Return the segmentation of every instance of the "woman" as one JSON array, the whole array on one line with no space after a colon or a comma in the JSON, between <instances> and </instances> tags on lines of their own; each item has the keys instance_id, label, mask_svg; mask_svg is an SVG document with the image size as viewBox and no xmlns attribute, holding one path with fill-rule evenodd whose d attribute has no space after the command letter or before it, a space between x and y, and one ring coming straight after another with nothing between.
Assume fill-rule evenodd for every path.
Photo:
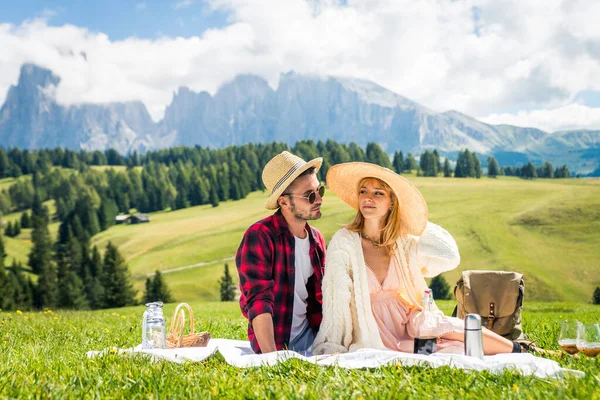
<instances>
[{"instance_id":1,"label":"woman","mask_svg":"<svg viewBox=\"0 0 600 400\"><path fill-rule=\"evenodd\" d=\"M457 245L451 235L439 226L427 222L428 213L426 203L418 189L407 180L390 170L373 164L353 162L335 165L328 170L327 179L328 188L358 211L353 221L334 235L328 247L323 285L323 321L313 346L313 354L321 354L352 351L361 348L389 349L413 353L414 337L437 337L437 352L463 353L463 320L446 316L433 305L434 324L423 324L421 297L427 286L424 277L431 277L457 267L460 261ZM483 341L485 354L521 352L520 346L484 328Z\"/></svg>"}]
</instances>

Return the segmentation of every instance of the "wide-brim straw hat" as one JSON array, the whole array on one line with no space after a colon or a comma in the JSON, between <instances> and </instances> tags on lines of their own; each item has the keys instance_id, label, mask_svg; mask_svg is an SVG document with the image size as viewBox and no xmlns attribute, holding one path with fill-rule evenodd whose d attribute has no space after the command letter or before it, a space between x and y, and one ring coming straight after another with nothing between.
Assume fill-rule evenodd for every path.
<instances>
[{"instance_id":1,"label":"wide-brim straw hat","mask_svg":"<svg viewBox=\"0 0 600 400\"><path fill-rule=\"evenodd\" d=\"M361 162L351 162L334 165L328 170L326 181L328 188L340 198L354 209L359 210L358 200L359 190L358 186L363 178L377 178L390 186L398 200L400 217L407 228L408 233L419 237L426 227L428 216L428 207L422 194L412 183L392 170L374 164Z\"/></svg>"},{"instance_id":2,"label":"wide-brim straw hat","mask_svg":"<svg viewBox=\"0 0 600 400\"><path fill-rule=\"evenodd\" d=\"M287 188L298 176L311 167L315 167L315 173L319 170L322 164L322 158L319 157L307 162L301 158L287 151L284 151L271 159L265 166L263 170L262 177L263 182L270 195L265 205L266 209L277 209L277 201Z\"/></svg>"}]
</instances>

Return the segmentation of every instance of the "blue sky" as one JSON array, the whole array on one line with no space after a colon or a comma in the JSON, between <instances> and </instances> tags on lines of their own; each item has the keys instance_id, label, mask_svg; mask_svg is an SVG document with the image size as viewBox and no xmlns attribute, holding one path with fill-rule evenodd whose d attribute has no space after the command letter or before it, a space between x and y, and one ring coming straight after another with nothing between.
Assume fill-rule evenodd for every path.
<instances>
[{"instance_id":1,"label":"blue sky","mask_svg":"<svg viewBox=\"0 0 600 400\"><path fill-rule=\"evenodd\" d=\"M599 0L502 0L223 0L117 1L1 0L0 5L0 106L10 87L18 81L19 69L23 63L34 63L51 70L62 79L55 92L60 103L143 101L154 119L159 121L179 86L214 94L220 86L241 74L254 74L264 78L273 87L277 87L280 74L293 70L302 74L330 75L371 80L388 89L436 111L455 110L489 123L535 127L548 131L575 129L600 129L600 25L597 21L600 5Z\"/></svg>"},{"instance_id":2,"label":"blue sky","mask_svg":"<svg viewBox=\"0 0 600 400\"><path fill-rule=\"evenodd\" d=\"M108 0L98 1L76 0L67 1L49 0L19 0L15 1L3 0L0 4L0 21L12 23L16 25L35 18L46 18L50 26L61 26L65 24L71 24L87 28L92 31L105 33L113 40L121 40L132 36L150 39L162 36L180 37L188 37L201 35L206 29L223 27L227 22L227 13L223 11L213 10L206 2L198 0L154 1Z\"/></svg>"}]
</instances>

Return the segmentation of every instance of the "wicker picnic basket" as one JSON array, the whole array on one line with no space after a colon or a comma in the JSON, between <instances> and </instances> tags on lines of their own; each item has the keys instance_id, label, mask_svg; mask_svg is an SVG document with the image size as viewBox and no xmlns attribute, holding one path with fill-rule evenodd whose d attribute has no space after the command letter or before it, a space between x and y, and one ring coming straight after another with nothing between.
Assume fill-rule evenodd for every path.
<instances>
[{"instance_id":1,"label":"wicker picnic basket","mask_svg":"<svg viewBox=\"0 0 600 400\"><path fill-rule=\"evenodd\" d=\"M194 316L192 308L186 303L180 303L176 308L171 319L170 328L168 333L166 336L166 348L197 347L206 347L211 337L210 333L206 331L198 333L194 332ZM190 321L189 334L184 334L185 328L185 313L184 308L188 310Z\"/></svg>"}]
</instances>

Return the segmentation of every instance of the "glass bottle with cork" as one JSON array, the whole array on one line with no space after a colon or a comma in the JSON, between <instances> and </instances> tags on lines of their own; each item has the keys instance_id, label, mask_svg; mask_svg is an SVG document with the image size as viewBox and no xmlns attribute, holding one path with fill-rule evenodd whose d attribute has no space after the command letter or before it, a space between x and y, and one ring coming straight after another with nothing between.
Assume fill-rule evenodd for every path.
<instances>
[{"instance_id":1,"label":"glass bottle with cork","mask_svg":"<svg viewBox=\"0 0 600 400\"><path fill-rule=\"evenodd\" d=\"M152 302L146 304L147 308L143 315L142 328L142 349L166 349L165 319L162 308L164 304L161 302Z\"/></svg>"}]
</instances>

